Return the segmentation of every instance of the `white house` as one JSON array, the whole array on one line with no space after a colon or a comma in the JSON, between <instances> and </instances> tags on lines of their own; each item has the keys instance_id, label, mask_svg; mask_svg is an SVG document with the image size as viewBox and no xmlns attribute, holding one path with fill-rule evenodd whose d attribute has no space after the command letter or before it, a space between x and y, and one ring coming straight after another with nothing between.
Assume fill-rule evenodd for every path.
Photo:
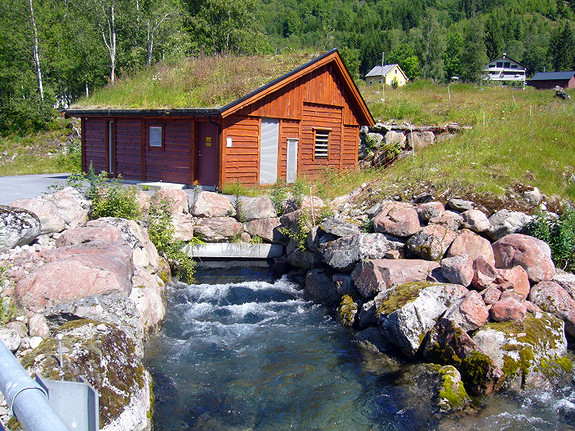
<instances>
[{"instance_id":1,"label":"white house","mask_svg":"<svg viewBox=\"0 0 575 431\"><path fill-rule=\"evenodd\" d=\"M409 80L398 64L391 64L382 66L380 65L376 66L369 72L365 76L366 82L368 86L382 83L382 77L386 78L385 79L385 84L389 85L393 85L402 86L406 84Z\"/></svg>"},{"instance_id":2,"label":"white house","mask_svg":"<svg viewBox=\"0 0 575 431\"><path fill-rule=\"evenodd\" d=\"M505 52L503 55L491 61L483 68L483 81L490 81L503 84L506 83L518 83L523 86L525 86L526 80L526 67L520 63L508 57Z\"/></svg>"}]
</instances>

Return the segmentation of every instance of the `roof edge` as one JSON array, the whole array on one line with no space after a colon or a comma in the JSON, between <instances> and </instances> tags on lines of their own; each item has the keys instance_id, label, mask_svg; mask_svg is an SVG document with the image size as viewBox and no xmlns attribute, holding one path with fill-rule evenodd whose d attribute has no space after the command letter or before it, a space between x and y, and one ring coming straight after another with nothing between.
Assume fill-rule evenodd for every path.
<instances>
[{"instance_id":1,"label":"roof edge","mask_svg":"<svg viewBox=\"0 0 575 431\"><path fill-rule=\"evenodd\" d=\"M153 109L125 108L74 108L61 111L67 117L128 117L139 116L162 117L169 117L185 115L190 116L209 116L220 115L221 111L217 108L175 108Z\"/></svg>"}]
</instances>

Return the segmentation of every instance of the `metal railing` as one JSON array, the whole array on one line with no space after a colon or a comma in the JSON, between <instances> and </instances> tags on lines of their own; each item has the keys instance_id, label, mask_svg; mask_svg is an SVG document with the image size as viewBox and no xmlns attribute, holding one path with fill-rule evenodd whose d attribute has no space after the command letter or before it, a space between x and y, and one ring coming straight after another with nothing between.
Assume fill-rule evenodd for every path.
<instances>
[{"instance_id":1,"label":"metal railing","mask_svg":"<svg viewBox=\"0 0 575 431\"><path fill-rule=\"evenodd\" d=\"M13 415L20 423L26 431L70 431L59 416L57 415L49 404L46 392L37 382L30 377L20 363L15 357L6 347L0 339L0 389L6 400L8 407Z\"/></svg>"}]
</instances>

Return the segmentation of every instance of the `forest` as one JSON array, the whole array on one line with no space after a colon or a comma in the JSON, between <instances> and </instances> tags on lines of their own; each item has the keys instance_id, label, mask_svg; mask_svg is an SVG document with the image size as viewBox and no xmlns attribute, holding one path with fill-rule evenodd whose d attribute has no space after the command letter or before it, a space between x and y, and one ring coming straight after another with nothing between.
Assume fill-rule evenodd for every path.
<instances>
[{"instance_id":1,"label":"forest","mask_svg":"<svg viewBox=\"0 0 575 431\"><path fill-rule=\"evenodd\" d=\"M23 134L48 128L54 112L97 89L158 62L171 63L186 57L204 55L274 54L289 50L320 52L337 47L354 78L359 80L384 57L385 63L399 63L411 80L426 79L441 83L456 75L465 82L479 82L481 66L504 53L528 67L528 76L540 71L575 70L575 0L81 0L0 0L0 104L0 135Z\"/></svg>"}]
</instances>

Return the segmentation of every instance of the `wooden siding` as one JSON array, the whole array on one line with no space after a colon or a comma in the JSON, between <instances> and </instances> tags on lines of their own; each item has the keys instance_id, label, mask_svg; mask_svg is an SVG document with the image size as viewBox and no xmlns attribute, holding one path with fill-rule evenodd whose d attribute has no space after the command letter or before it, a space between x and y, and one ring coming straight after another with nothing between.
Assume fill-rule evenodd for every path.
<instances>
[{"instance_id":1,"label":"wooden siding","mask_svg":"<svg viewBox=\"0 0 575 431\"><path fill-rule=\"evenodd\" d=\"M298 173L314 174L327 167L340 168L340 164L342 147L342 128L341 124L342 113L342 109L329 106L314 104L304 104L304 113L300 143L298 166ZM327 158L316 158L314 154L315 150L314 130L329 130L329 152Z\"/></svg>"},{"instance_id":2,"label":"wooden siding","mask_svg":"<svg viewBox=\"0 0 575 431\"><path fill-rule=\"evenodd\" d=\"M359 126L344 126L344 142L343 149L341 157L341 165L342 169L354 169L357 165L358 158L359 140Z\"/></svg>"},{"instance_id":3,"label":"wooden siding","mask_svg":"<svg viewBox=\"0 0 575 431\"><path fill-rule=\"evenodd\" d=\"M352 103L345 89L345 83L337 71L334 64L330 63L310 72L299 79L247 106L240 111L238 115L299 120L303 117L303 102L329 105L344 108L344 123L348 125L359 125L359 121L352 107Z\"/></svg>"},{"instance_id":4,"label":"wooden siding","mask_svg":"<svg viewBox=\"0 0 575 431\"><path fill-rule=\"evenodd\" d=\"M222 161L222 178L224 184L232 184L238 181L243 184L248 185L255 185L259 184L259 158L260 136L260 118L233 116L224 121L224 130L222 138L222 152L223 156ZM232 138L232 147L228 149L227 144L227 138Z\"/></svg>"},{"instance_id":5,"label":"wooden siding","mask_svg":"<svg viewBox=\"0 0 575 431\"><path fill-rule=\"evenodd\" d=\"M103 171L107 171L107 120L99 118L86 118L84 122L85 128L84 134L85 154L85 164L82 170L87 171L90 167L92 165L96 173Z\"/></svg>"},{"instance_id":6,"label":"wooden siding","mask_svg":"<svg viewBox=\"0 0 575 431\"><path fill-rule=\"evenodd\" d=\"M146 123L145 179L149 181L160 181L188 184L191 177L190 170L191 150L193 142L192 125L192 120L187 121L173 120L158 121L149 119ZM153 148L149 147L149 126L163 126L163 146L160 148Z\"/></svg>"},{"instance_id":7,"label":"wooden siding","mask_svg":"<svg viewBox=\"0 0 575 431\"><path fill-rule=\"evenodd\" d=\"M142 141L142 120L136 119L116 119L115 139L116 147L116 174L121 175L124 179L137 180L141 179L141 163Z\"/></svg>"}]
</instances>

